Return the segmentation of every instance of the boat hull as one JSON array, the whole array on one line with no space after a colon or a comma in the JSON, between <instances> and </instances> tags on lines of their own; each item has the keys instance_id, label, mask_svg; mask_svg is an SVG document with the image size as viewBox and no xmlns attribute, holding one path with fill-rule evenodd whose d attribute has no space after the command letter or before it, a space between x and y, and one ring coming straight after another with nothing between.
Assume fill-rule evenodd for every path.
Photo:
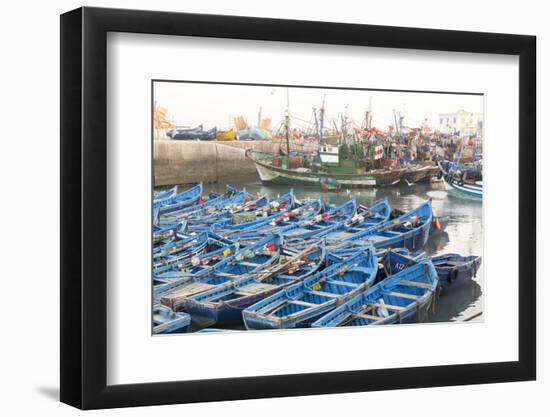
<instances>
[{"instance_id":1,"label":"boat hull","mask_svg":"<svg viewBox=\"0 0 550 417\"><path fill-rule=\"evenodd\" d=\"M406 173L406 169L372 171L364 174L352 174L324 173L300 171L296 169L288 169L274 166L255 158L251 152L247 152L247 156L254 162L259 176L262 182L286 185L299 185L319 187L322 180L334 179L339 186L347 188L380 187L394 185L400 182L402 177Z\"/></svg>"},{"instance_id":2,"label":"boat hull","mask_svg":"<svg viewBox=\"0 0 550 417\"><path fill-rule=\"evenodd\" d=\"M402 178L406 183L411 184L427 181L429 181L432 177L436 176L439 170L439 167L435 165L427 165L429 166L416 167L409 169L404 173Z\"/></svg>"},{"instance_id":3,"label":"boat hull","mask_svg":"<svg viewBox=\"0 0 550 417\"><path fill-rule=\"evenodd\" d=\"M439 282L442 294L446 292L462 285L476 276L481 264L481 257L477 257L473 256L465 258L463 257L458 257L460 264L453 267L439 265L440 262L445 263L443 259L445 255L433 258L433 262L436 268L439 278Z\"/></svg>"}]
</instances>

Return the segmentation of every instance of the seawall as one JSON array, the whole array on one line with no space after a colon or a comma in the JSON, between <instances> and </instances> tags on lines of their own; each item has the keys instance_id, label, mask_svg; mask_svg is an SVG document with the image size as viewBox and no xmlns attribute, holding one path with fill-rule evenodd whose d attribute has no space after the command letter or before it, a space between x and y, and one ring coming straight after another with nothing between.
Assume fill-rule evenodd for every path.
<instances>
[{"instance_id":1,"label":"seawall","mask_svg":"<svg viewBox=\"0 0 550 417\"><path fill-rule=\"evenodd\" d=\"M280 141L233 141L227 142L201 141L154 140L154 168L155 186L162 186L178 184L187 184L199 182L210 183L232 179L245 178L256 175L255 165L245 156L246 149L252 148L260 151L274 153L279 151Z\"/></svg>"}]
</instances>

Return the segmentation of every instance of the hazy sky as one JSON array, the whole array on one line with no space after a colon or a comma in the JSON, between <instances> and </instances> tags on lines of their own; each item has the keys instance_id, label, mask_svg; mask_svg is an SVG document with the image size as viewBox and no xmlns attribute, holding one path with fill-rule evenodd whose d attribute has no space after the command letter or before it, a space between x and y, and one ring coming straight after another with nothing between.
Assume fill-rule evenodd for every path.
<instances>
[{"instance_id":1,"label":"hazy sky","mask_svg":"<svg viewBox=\"0 0 550 417\"><path fill-rule=\"evenodd\" d=\"M325 96L326 121L337 117L341 113L346 113L360 125L364 117L364 112L368 109L369 97L372 97L373 125L385 130L392 122L392 108L400 111L405 115L404 126L417 127L426 117L431 126L438 126L438 113L452 113L462 109L471 112L483 113L483 96L448 94L340 90L308 88L288 88L290 115L293 127L305 127L309 121L313 122L312 107L319 108ZM262 117L272 117L272 127L278 127L287 105L287 88L279 87L224 85L157 82L154 87L154 99L158 105L168 109L168 117L178 125L196 126L203 123L205 129L215 126L221 129L232 127L232 118L242 114L252 126L256 124L259 108L262 107Z\"/></svg>"}]
</instances>

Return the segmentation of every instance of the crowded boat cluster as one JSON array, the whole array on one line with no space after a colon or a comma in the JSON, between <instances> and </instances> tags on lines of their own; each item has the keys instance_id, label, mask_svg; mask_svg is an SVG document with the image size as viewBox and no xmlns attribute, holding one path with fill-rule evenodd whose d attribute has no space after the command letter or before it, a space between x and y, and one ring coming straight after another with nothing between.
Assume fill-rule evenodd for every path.
<instances>
[{"instance_id":1,"label":"crowded boat cluster","mask_svg":"<svg viewBox=\"0 0 550 417\"><path fill-rule=\"evenodd\" d=\"M441 233L449 219L435 216L429 199L406 213L391 207L387 199L378 201L368 208L352 198L338 206L325 203L318 199L298 200L292 190L275 198L252 194L228 186L224 194L204 193L202 183L181 192L176 188L155 192L153 199L153 334L227 331L228 327L248 330L356 326L425 322L437 307L437 298L472 278L480 268L481 258L450 253L431 257L422 250L431 235Z\"/></svg>"}]
</instances>

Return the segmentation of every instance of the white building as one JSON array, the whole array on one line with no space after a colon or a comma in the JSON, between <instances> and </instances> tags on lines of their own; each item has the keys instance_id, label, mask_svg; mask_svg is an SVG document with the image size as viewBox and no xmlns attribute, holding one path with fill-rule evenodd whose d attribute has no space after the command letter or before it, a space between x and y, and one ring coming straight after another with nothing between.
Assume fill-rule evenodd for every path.
<instances>
[{"instance_id":1,"label":"white building","mask_svg":"<svg viewBox=\"0 0 550 417\"><path fill-rule=\"evenodd\" d=\"M465 110L459 110L454 113L445 113L439 114L439 132L450 134L458 132L460 136L469 136L482 135L483 125L483 117L482 113L472 113Z\"/></svg>"}]
</instances>

